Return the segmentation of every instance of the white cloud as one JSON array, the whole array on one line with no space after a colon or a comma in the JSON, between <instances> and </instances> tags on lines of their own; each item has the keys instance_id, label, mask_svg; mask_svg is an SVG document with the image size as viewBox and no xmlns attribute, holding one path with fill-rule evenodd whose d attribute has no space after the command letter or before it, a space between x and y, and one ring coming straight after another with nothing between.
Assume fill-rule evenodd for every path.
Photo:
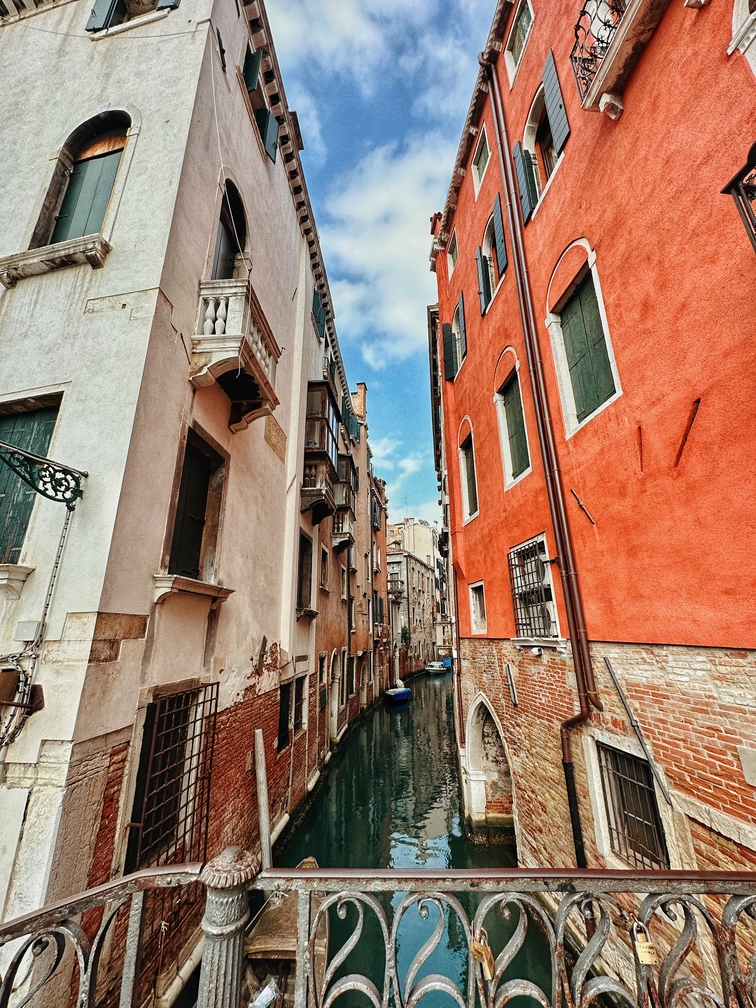
<instances>
[{"instance_id":1,"label":"white cloud","mask_svg":"<svg viewBox=\"0 0 756 1008\"><path fill-rule=\"evenodd\" d=\"M287 99L289 107L296 110L304 145L308 155L308 161L312 164L321 165L325 160L327 151L322 134L320 118L317 104L310 93L298 80L294 79L290 87L287 87Z\"/></svg>"},{"instance_id":2,"label":"white cloud","mask_svg":"<svg viewBox=\"0 0 756 1008\"><path fill-rule=\"evenodd\" d=\"M430 215L442 206L456 144L432 134L416 139L405 150L390 146L374 149L355 166L340 189L327 200L328 222L320 229L329 269L340 337L345 341L359 340L364 360L378 369L406 359L427 346L426 306L436 301L435 277L429 272Z\"/></svg>"}]
</instances>

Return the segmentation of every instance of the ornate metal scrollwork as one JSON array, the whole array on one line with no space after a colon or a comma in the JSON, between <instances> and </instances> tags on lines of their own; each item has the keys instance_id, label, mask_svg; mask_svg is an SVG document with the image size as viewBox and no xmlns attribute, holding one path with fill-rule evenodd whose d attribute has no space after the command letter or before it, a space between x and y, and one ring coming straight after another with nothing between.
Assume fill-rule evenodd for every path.
<instances>
[{"instance_id":1,"label":"ornate metal scrollwork","mask_svg":"<svg viewBox=\"0 0 756 1008\"><path fill-rule=\"evenodd\" d=\"M585 0L574 30L576 40L570 56L579 93L582 102L589 89L608 50L612 40L627 7L627 0Z\"/></svg>"},{"instance_id":2,"label":"ornate metal scrollwork","mask_svg":"<svg viewBox=\"0 0 756 1008\"><path fill-rule=\"evenodd\" d=\"M88 476L87 472L79 471L34 454L0 440L0 460L4 462L26 483L41 495L53 501L64 503L69 511L74 511L78 499L83 496L81 481Z\"/></svg>"}]
</instances>

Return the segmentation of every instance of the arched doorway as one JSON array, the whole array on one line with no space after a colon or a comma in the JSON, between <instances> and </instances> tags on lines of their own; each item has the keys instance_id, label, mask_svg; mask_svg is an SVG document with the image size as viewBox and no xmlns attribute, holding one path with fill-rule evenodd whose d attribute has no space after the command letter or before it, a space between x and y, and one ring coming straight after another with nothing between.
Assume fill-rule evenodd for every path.
<instances>
[{"instance_id":1,"label":"arched doorway","mask_svg":"<svg viewBox=\"0 0 756 1008\"><path fill-rule=\"evenodd\" d=\"M466 784L465 793L467 825L474 839L476 835L490 842L514 843L515 839L514 793L511 770L499 724L486 700L480 695L473 705L468 721L466 753Z\"/></svg>"}]
</instances>

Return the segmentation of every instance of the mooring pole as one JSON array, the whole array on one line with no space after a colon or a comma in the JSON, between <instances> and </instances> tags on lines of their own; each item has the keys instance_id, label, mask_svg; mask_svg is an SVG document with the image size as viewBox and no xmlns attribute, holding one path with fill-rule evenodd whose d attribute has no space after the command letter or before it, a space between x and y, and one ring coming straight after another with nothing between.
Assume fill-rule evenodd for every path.
<instances>
[{"instance_id":1,"label":"mooring pole","mask_svg":"<svg viewBox=\"0 0 756 1008\"><path fill-rule=\"evenodd\" d=\"M255 764L261 851L262 870L272 868L272 849L266 763L265 759L263 729L255 729Z\"/></svg>"}]
</instances>

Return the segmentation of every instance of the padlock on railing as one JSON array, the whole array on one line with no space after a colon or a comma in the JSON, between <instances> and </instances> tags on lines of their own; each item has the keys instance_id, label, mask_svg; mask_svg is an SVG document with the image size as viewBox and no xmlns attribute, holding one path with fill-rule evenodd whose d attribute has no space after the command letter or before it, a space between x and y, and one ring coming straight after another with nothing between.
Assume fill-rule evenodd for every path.
<instances>
[{"instance_id":1,"label":"padlock on railing","mask_svg":"<svg viewBox=\"0 0 756 1008\"><path fill-rule=\"evenodd\" d=\"M650 937L648 930L645 925L636 920L632 926L632 936L634 949L638 961L641 965L658 966L659 962L657 951Z\"/></svg>"},{"instance_id":2,"label":"padlock on railing","mask_svg":"<svg viewBox=\"0 0 756 1008\"><path fill-rule=\"evenodd\" d=\"M488 942L487 932L481 927L476 933L470 944L470 950L471 954L476 961L482 965L484 977L488 982L493 979L495 972L495 962L493 954Z\"/></svg>"}]
</instances>

